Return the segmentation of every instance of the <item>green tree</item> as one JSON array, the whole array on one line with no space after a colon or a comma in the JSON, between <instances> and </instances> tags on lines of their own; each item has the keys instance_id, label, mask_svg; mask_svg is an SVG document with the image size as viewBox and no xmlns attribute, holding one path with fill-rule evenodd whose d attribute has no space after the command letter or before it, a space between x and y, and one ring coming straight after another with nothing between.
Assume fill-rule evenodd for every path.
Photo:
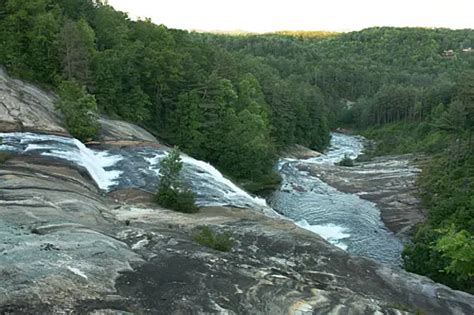
<instances>
[{"instance_id":1,"label":"green tree","mask_svg":"<svg viewBox=\"0 0 474 315\"><path fill-rule=\"evenodd\" d=\"M160 163L159 184L158 190L155 196L155 201L160 205L166 208L169 208L176 211L188 213L193 213L198 211L198 208L195 203L195 198L193 192L185 186L180 177L180 173L184 164L181 159L179 150L175 147L170 151L166 157L162 159Z\"/></svg>"},{"instance_id":2,"label":"green tree","mask_svg":"<svg viewBox=\"0 0 474 315\"><path fill-rule=\"evenodd\" d=\"M203 159L206 157L206 153L203 149L206 142L205 130L203 130L204 120L204 114L200 108L201 98L197 90L193 90L193 91L180 95L174 111L171 116L173 136L174 142L181 146L186 152L192 153L193 156Z\"/></svg>"},{"instance_id":3,"label":"green tree","mask_svg":"<svg viewBox=\"0 0 474 315\"><path fill-rule=\"evenodd\" d=\"M95 36L94 32L87 22L83 19L81 19L77 22L67 20L64 25L59 35L59 48L60 56L63 72L63 76L68 80L75 80L82 85L86 86L91 84L91 63L95 49Z\"/></svg>"},{"instance_id":4,"label":"green tree","mask_svg":"<svg viewBox=\"0 0 474 315\"><path fill-rule=\"evenodd\" d=\"M449 228L439 231L444 235L437 240L434 246L435 250L441 253L442 257L449 259L449 262L443 271L456 277L456 279L463 281L470 280L474 280L474 238L470 233L465 230L457 231L453 224Z\"/></svg>"},{"instance_id":5,"label":"green tree","mask_svg":"<svg viewBox=\"0 0 474 315\"><path fill-rule=\"evenodd\" d=\"M59 68L59 64L57 60L57 53L56 38L60 28L60 9L52 0L32 0L28 1L16 0L7 0L4 5L4 9L6 14L0 21L0 62L2 63L15 74L27 79L43 82L50 84L55 83Z\"/></svg>"},{"instance_id":6,"label":"green tree","mask_svg":"<svg viewBox=\"0 0 474 315\"><path fill-rule=\"evenodd\" d=\"M72 135L82 141L85 141L93 138L97 135L100 126L97 120L97 106L94 96L88 94L84 87L73 81L63 81L59 89L59 98L56 105L64 115L66 127L71 134Z\"/></svg>"}]
</instances>

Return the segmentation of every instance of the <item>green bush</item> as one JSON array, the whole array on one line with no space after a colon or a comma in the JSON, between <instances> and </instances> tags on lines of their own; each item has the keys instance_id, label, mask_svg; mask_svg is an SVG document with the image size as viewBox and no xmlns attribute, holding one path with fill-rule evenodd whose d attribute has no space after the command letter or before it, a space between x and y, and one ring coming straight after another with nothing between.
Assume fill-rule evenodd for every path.
<instances>
[{"instance_id":1,"label":"green bush","mask_svg":"<svg viewBox=\"0 0 474 315\"><path fill-rule=\"evenodd\" d=\"M205 226L198 228L198 231L194 235L193 239L199 244L219 251L226 252L230 251L233 246L233 242L231 238L229 233L219 233L213 232L209 227Z\"/></svg>"},{"instance_id":2,"label":"green bush","mask_svg":"<svg viewBox=\"0 0 474 315\"><path fill-rule=\"evenodd\" d=\"M95 97L87 93L86 89L73 81L63 81L59 90L59 99L56 103L57 108L59 108L64 115L66 128L72 136L82 141L86 141L95 137L99 130L99 124L97 120L97 107Z\"/></svg>"},{"instance_id":3,"label":"green bush","mask_svg":"<svg viewBox=\"0 0 474 315\"><path fill-rule=\"evenodd\" d=\"M0 165L6 162L11 156L9 153L5 152L0 152Z\"/></svg>"},{"instance_id":4,"label":"green bush","mask_svg":"<svg viewBox=\"0 0 474 315\"><path fill-rule=\"evenodd\" d=\"M155 196L155 201L160 205L166 208L185 213L195 213L199 210L195 203L194 194L189 190L178 191L178 190L167 187L161 187Z\"/></svg>"}]
</instances>

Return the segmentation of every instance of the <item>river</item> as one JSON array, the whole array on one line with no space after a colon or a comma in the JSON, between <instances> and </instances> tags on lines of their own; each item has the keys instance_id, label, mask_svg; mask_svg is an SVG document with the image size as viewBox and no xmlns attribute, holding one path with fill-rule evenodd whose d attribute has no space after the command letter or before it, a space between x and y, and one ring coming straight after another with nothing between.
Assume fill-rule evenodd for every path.
<instances>
[{"instance_id":1,"label":"river","mask_svg":"<svg viewBox=\"0 0 474 315\"><path fill-rule=\"evenodd\" d=\"M194 159L183 154L183 177L195 194L199 206L231 206L258 210L270 216L279 216L273 209L302 227L320 235L335 245L353 254L371 258L393 266L400 265L401 242L385 228L380 218L380 213L373 203L362 199L353 194L345 194L330 186L319 179L299 170L298 165L306 163L315 163L332 165L347 154L353 158L360 154L363 148L363 140L359 137L349 136L335 133L332 137L331 146L324 156L305 160L281 159L276 167L284 179L281 188L269 198L270 207L263 198L252 196L226 178L216 169L208 163ZM143 147L113 147L106 150L92 150L76 139L59 136L29 133L0 133L1 140L0 149L26 155L41 155L78 165L86 169L99 188L105 192L120 188L139 188L153 193L157 188L160 161L167 155L167 151L159 148Z\"/></svg>"},{"instance_id":2,"label":"river","mask_svg":"<svg viewBox=\"0 0 474 315\"><path fill-rule=\"evenodd\" d=\"M354 194L343 193L319 179L298 168L303 164L318 163L322 167L327 165L332 167L343 158L345 154L352 158L356 158L363 150L363 138L356 136L333 133L330 147L324 155L306 160L280 159L277 167L283 179L280 189L270 196L269 203L275 210L294 221L300 226L318 234L333 244L355 255L365 256L392 266L399 266L401 262L400 254L403 247L399 239L385 227L380 217L380 212L374 203L363 199Z\"/></svg>"}]
</instances>

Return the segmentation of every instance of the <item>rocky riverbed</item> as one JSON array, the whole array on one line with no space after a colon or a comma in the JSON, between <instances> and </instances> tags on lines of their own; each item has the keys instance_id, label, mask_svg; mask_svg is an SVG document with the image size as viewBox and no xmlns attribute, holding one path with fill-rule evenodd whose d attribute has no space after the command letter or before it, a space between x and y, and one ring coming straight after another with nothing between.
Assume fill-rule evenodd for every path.
<instances>
[{"instance_id":1,"label":"rocky riverbed","mask_svg":"<svg viewBox=\"0 0 474 315\"><path fill-rule=\"evenodd\" d=\"M417 166L418 158L411 155L404 155L400 156L387 156L374 158L370 161L358 162L352 167L345 167L334 165L310 164L300 165L299 169L319 178L342 192L355 194L361 198L375 203L380 210L382 220L387 227L403 239L410 235L416 225L424 220L424 216L418 196L418 191L415 184L416 178L421 171Z\"/></svg>"},{"instance_id":2,"label":"rocky riverbed","mask_svg":"<svg viewBox=\"0 0 474 315\"><path fill-rule=\"evenodd\" d=\"M269 217L251 208L203 207L199 214L183 214L160 208L149 202L149 194L140 189L130 188L104 192L84 166L48 155L14 153L0 168L0 314L270 314L474 314L474 297L466 293L455 291L421 276L394 269L365 258L353 256L288 220ZM34 132L55 133L61 129L60 115L48 111L48 118L42 117L40 107L52 108L51 99L36 97L40 90L18 92L26 85L0 73L0 120L1 132L25 131L25 126L42 127ZM141 128L125 123L112 131L104 123L101 137L111 145L156 147L160 144ZM235 244L229 252L220 252L197 244L193 239L196 227L206 225L216 232L228 232ZM38 112L25 118L10 109L22 102L22 109Z\"/></svg>"}]
</instances>

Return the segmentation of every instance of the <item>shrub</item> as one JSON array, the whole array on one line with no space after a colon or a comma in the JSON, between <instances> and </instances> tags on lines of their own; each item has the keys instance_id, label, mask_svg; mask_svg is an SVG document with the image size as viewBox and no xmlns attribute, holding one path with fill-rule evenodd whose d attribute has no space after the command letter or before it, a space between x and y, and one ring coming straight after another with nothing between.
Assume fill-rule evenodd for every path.
<instances>
[{"instance_id":1,"label":"shrub","mask_svg":"<svg viewBox=\"0 0 474 315\"><path fill-rule=\"evenodd\" d=\"M193 193L189 190L179 191L165 186L161 186L155 196L155 201L160 205L166 208L185 213L195 213L199 210L195 203L195 198Z\"/></svg>"},{"instance_id":2,"label":"shrub","mask_svg":"<svg viewBox=\"0 0 474 315\"><path fill-rule=\"evenodd\" d=\"M350 167L354 166L354 161L346 154L345 154L343 159L338 163L337 164L341 166Z\"/></svg>"},{"instance_id":3,"label":"shrub","mask_svg":"<svg viewBox=\"0 0 474 315\"><path fill-rule=\"evenodd\" d=\"M213 232L209 227L205 226L204 227L200 227L193 237L194 241L195 241L201 245L220 251L227 252L231 250L233 246L233 242L231 238L229 233L219 233Z\"/></svg>"},{"instance_id":4,"label":"shrub","mask_svg":"<svg viewBox=\"0 0 474 315\"><path fill-rule=\"evenodd\" d=\"M183 166L179 151L176 147L160 162L160 183L154 199L161 206L177 211L187 213L194 213L198 211L198 207L196 206L194 193L184 185L180 179L179 175Z\"/></svg>"},{"instance_id":5,"label":"shrub","mask_svg":"<svg viewBox=\"0 0 474 315\"><path fill-rule=\"evenodd\" d=\"M11 156L12 155L6 152L0 152L0 165L6 162Z\"/></svg>"}]
</instances>

